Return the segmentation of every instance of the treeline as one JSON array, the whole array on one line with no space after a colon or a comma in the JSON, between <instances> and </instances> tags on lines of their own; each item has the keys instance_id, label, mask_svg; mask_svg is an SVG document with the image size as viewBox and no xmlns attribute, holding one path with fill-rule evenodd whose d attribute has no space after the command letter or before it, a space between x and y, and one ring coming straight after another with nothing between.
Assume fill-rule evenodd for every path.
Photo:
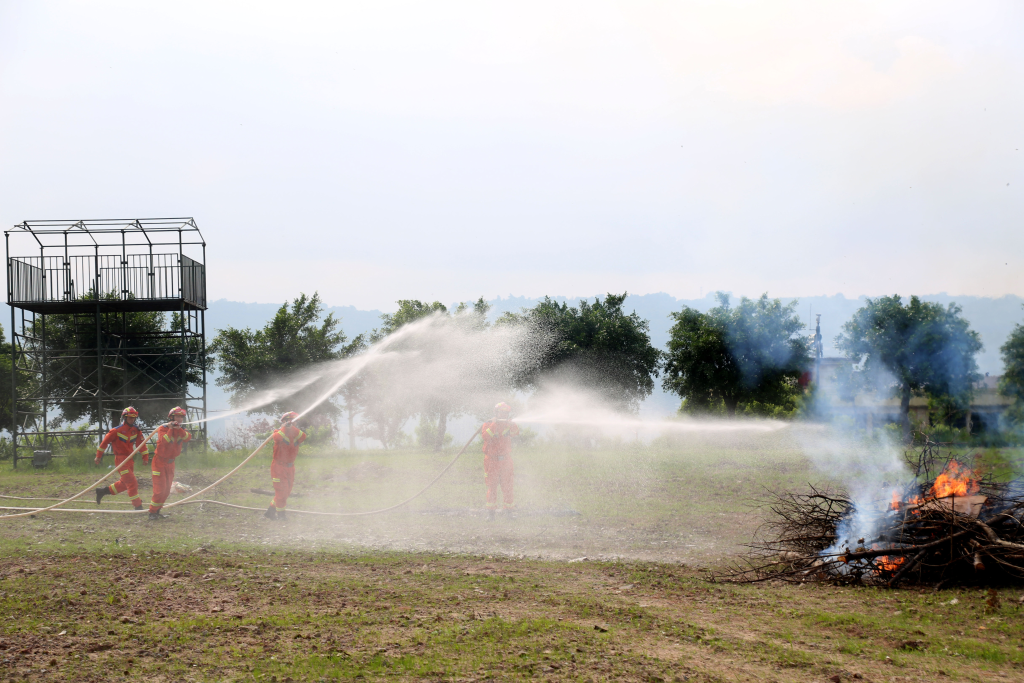
<instances>
[{"instance_id":1,"label":"treeline","mask_svg":"<svg viewBox=\"0 0 1024 683\"><path fill-rule=\"evenodd\" d=\"M765 295L755 300L718 294L718 305L705 313L686 307L672 314L673 323L667 349L652 346L647 320L624 310L625 292L571 306L546 298L536 306L489 321L489 305L481 298L450 310L438 301L400 300L396 312L382 315L379 329L349 339L334 315L324 316L320 297L302 295L281 307L263 329L221 329L208 349L205 369L218 371L217 383L228 390L233 407L245 406L254 396L276 391L253 412L277 413L316 402L324 383L309 382L292 392L281 381L324 362L362 356L375 343L391 338L409 324L430 316L468 335L509 327L527 327L545 340L543 351L524 363L506 362L475 367L468 353L458 385L445 386L444 381L403 383L402 377L384 377L381 370L362 371L308 416L311 424L327 430L341 418L349 421L349 438L370 437L391 448L408 439L401 427L418 415L418 443L440 450L449 441L448 420L467 413L483 417L496 400L506 400L512 392L534 392L544 379L584 387L622 410L635 412L660 382L663 388L681 398L681 412L696 415L792 417L816 415L815 386L807 386L808 373L813 367L812 342L796 312L797 301L787 305ZM843 327L834 344L851 360L850 370L837 379L849 396L861 390L899 398L903 436L910 435L909 403L912 396L927 396L947 421L967 410L980 375L975 358L982 344L956 304L943 305L893 296L869 299ZM1024 327L1018 324L1001 348L1005 369L999 391L1016 399L1006 415L1011 425L1024 426ZM76 366L72 373L63 359L54 358L49 375L57 394L72 393L91 368ZM95 339L76 339L75 328L50 315L53 335L67 348L95 343ZM69 406L51 420L56 424L96 420L90 404ZM135 313L127 320L127 334L144 340L161 321ZM0 386L9 386L18 364L13 361L9 344L0 353ZM9 393L0 391L0 422L9 431L13 423ZM181 373L161 366L148 368L149 382L177 377ZM106 372L104 382L130 384L130 378ZM200 368L191 368L190 382L199 381ZM31 386L32 376L19 377L19 386ZM429 361L431 348L416 348Z\"/></svg>"},{"instance_id":2,"label":"treeline","mask_svg":"<svg viewBox=\"0 0 1024 683\"><path fill-rule=\"evenodd\" d=\"M667 349L652 346L647 321L623 310L626 293L569 306L546 297L537 306L488 321L489 305L482 299L450 310L438 301L400 300L396 312L382 315L381 326L370 334L348 339L333 316L323 317L319 296L302 296L281 308L263 330L222 330L211 346L220 374L217 382L231 393L233 405L243 405L251 395L272 389L281 377L315 363L356 356L411 323L432 315L478 332L500 325L527 325L550 336L552 344L528 367L516 368L496 384L506 391L534 391L542 378L585 387L622 410L635 411L660 380L664 389L681 397L681 412L697 415L792 417L820 413L807 379L813 364L813 342L796 312L797 301L786 305L766 295L733 303L727 294L718 293L718 305L705 313L686 307L676 313ZM980 375L975 358L982 344L956 304L942 305L896 295L869 300L845 325L834 343L851 361L851 371L837 379L849 391L874 391L899 397L903 436L910 435L909 403L912 396L923 395L943 404L947 417L967 408ZM347 415L350 441L358 435L373 438L390 447L403 444L402 426L417 414L421 420L416 432L420 444L439 449L446 444L448 419L460 415L487 411L486 400L475 406L443 387L403 400L392 387L356 378L343 386L336 399L315 410L313 419L329 423ZM1024 398L1024 328L1018 325L1002 349L1007 370L1000 389L1007 395ZM259 409L278 413L313 395L293 395ZM1023 417L1019 400L1008 415L1020 425Z\"/></svg>"}]
</instances>

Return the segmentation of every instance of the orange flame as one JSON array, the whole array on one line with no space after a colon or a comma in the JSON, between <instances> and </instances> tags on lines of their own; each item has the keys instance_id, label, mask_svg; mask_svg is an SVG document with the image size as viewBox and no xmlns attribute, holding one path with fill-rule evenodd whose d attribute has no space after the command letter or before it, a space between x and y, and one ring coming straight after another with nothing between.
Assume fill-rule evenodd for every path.
<instances>
[{"instance_id":1,"label":"orange flame","mask_svg":"<svg viewBox=\"0 0 1024 683\"><path fill-rule=\"evenodd\" d=\"M884 555L878 557L876 560L878 569L883 572L887 572L891 573L896 571L905 561L905 557L900 555L892 556ZM882 549L876 542L871 546L873 550L877 550Z\"/></svg>"},{"instance_id":2,"label":"orange flame","mask_svg":"<svg viewBox=\"0 0 1024 683\"><path fill-rule=\"evenodd\" d=\"M881 569L886 572L895 572L905 561L905 557L901 556L880 556L878 559L878 563Z\"/></svg>"},{"instance_id":3,"label":"orange flame","mask_svg":"<svg viewBox=\"0 0 1024 683\"><path fill-rule=\"evenodd\" d=\"M924 500L921 496L915 494L906 499L902 499L898 491L894 490L892 494L892 501L890 505L890 509L895 510L899 510L903 506L912 506L921 504Z\"/></svg>"},{"instance_id":4,"label":"orange flame","mask_svg":"<svg viewBox=\"0 0 1024 683\"><path fill-rule=\"evenodd\" d=\"M976 494L980 489L973 472L968 468L953 459L936 479L930 491L931 496L938 498L953 496L967 496Z\"/></svg>"}]
</instances>

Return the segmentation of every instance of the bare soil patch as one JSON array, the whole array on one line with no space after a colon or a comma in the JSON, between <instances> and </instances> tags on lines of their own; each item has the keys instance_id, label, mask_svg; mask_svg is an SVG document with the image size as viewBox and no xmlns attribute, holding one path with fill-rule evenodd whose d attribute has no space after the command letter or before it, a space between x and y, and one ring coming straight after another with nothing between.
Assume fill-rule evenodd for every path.
<instances>
[{"instance_id":1,"label":"bare soil patch","mask_svg":"<svg viewBox=\"0 0 1024 683\"><path fill-rule=\"evenodd\" d=\"M155 681L330 680L345 678L416 680L526 680L724 681L929 680L1019 680L1024 673L1019 595L1004 590L999 610L988 609L984 596L965 592L886 591L845 587L743 586L710 584L700 571L679 565L580 561L573 563L409 553L318 553L221 548L184 551L141 551L104 547L69 553L12 552L8 541L0 565L0 603L7 618L0 634L0 679L107 681L124 675Z\"/></svg>"}]
</instances>

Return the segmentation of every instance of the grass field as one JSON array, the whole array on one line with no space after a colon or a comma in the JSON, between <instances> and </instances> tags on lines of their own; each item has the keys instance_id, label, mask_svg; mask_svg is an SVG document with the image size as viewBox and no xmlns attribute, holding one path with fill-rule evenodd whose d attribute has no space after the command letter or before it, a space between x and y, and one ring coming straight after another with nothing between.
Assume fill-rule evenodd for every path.
<instances>
[{"instance_id":1,"label":"grass field","mask_svg":"<svg viewBox=\"0 0 1024 683\"><path fill-rule=\"evenodd\" d=\"M767 490L827 484L827 479L784 434L691 438L684 444L591 449L545 446L516 454L518 518L486 521L479 454L464 458L438 485L401 512L369 517L316 518L293 515L285 525L264 521L259 514L209 505L175 508L171 518L150 524L143 516L59 512L0 523L0 680L289 681L351 679L439 680L822 681L1021 680L1024 676L1024 630L1020 589L898 590L775 585L734 585L708 582L705 570L721 566L740 551L760 521L749 503ZM342 452L306 455L299 464L293 508L357 511L386 506L412 494L444 466L451 454ZM0 494L58 496L85 487L102 472L82 460L68 459L47 470L0 470ZM265 458L224 483L211 497L264 508L269 498L248 489L270 487ZM242 454L186 454L178 463L179 478L211 481L239 460ZM992 454L991 460L1010 472L1018 452Z\"/></svg>"}]
</instances>

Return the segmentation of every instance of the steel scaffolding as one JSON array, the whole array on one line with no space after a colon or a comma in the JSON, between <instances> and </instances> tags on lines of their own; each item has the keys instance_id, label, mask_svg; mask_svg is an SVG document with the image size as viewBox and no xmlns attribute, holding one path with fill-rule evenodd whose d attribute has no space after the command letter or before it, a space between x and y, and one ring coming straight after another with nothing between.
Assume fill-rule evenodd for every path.
<instances>
[{"instance_id":1,"label":"steel scaffolding","mask_svg":"<svg viewBox=\"0 0 1024 683\"><path fill-rule=\"evenodd\" d=\"M47 449L98 437L120 421L120 410L132 404L140 411L141 424L161 422L170 406L182 405L192 419L205 419L207 413L205 319L206 301L205 242L193 218L24 221L6 232L8 303L11 308L12 360L12 436L15 467L20 450ZM206 444L206 422L199 425L196 443ZM12 248L27 255L12 256Z\"/></svg>"}]
</instances>

